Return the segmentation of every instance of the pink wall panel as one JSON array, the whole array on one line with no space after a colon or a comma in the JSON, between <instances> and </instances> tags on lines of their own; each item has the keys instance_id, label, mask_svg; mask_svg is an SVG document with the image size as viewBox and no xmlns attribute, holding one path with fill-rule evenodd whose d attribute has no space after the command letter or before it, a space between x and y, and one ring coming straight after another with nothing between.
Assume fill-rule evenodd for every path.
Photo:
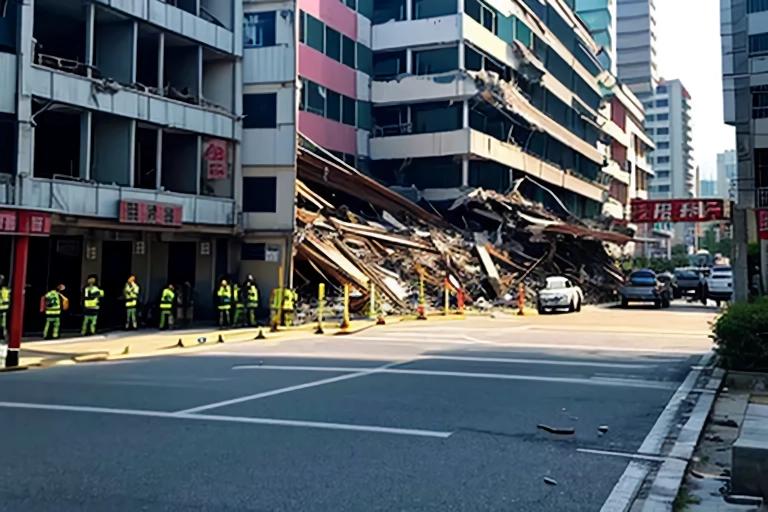
<instances>
[{"instance_id":1,"label":"pink wall panel","mask_svg":"<svg viewBox=\"0 0 768 512\"><path fill-rule=\"evenodd\" d=\"M300 0L299 5L300 9L319 19L332 28L351 38L353 41L357 41L357 14L353 11L345 6L343 2L339 0Z\"/></svg>"},{"instance_id":2,"label":"pink wall panel","mask_svg":"<svg viewBox=\"0 0 768 512\"><path fill-rule=\"evenodd\" d=\"M327 119L312 113L304 111L299 111L299 131L317 144L326 149L357 155L356 128L331 120Z\"/></svg>"},{"instance_id":3,"label":"pink wall panel","mask_svg":"<svg viewBox=\"0 0 768 512\"><path fill-rule=\"evenodd\" d=\"M357 99L356 88L356 71L328 57L314 49L303 44L299 44L299 75L311 81L354 99Z\"/></svg>"}]
</instances>

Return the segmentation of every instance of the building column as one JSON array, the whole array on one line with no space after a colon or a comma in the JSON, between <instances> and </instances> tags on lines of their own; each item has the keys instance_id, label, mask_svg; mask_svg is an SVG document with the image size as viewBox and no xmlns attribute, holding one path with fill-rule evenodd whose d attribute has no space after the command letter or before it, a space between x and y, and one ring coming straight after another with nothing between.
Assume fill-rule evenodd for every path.
<instances>
[{"instance_id":1,"label":"building column","mask_svg":"<svg viewBox=\"0 0 768 512\"><path fill-rule=\"evenodd\" d=\"M410 20L414 19L414 11L413 0L406 0L405 3L405 20Z\"/></svg>"},{"instance_id":2,"label":"building column","mask_svg":"<svg viewBox=\"0 0 768 512\"><path fill-rule=\"evenodd\" d=\"M164 66L165 44L165 35L162 31L159 35L158 46L158 67L157 72L158 80L157 85L158 91L158 95L164 96Z\"/></svg>"},{"instance_id":3,"label":"building column","mask_svg":"<svg viewBox=\"0 0 768 512\"><path fill-rule=\"evenodd\" d=\"M79 178L86 181L90 180L91 162L91 146L92 132L93 116L91 111L85 111L80 114L80 134L79 167Z\"/></svg>"},{"instance_id":4,"label":"building column","mask_svg":"<svg viewBox=\"0 0 768 512\"><path fill-rule=\"evenodd\" d=\"M469 187L469 158L467 154L462 157L462 187Z\"/></svg>"},{"instance_id":5,"label":"building column","mask_svg":"<svg viewBox=\"0 0 768 512\"><path fill-rule=\"evenodd\" d=\"M469 100L464 100L462 106L462 127L465 128L465 129L469 127Z\"/></svg>"},{"instance_id":6,"label":"building column","mask_svg":"<svg viewBox=\"0 0 768 512\"><path fill-rule=\"evenodd\" d=\"M202 137L197 135L197 151L195 160L196 176L196 195L200 195L201 193L202 164Z\"/></svg>"},{"instance_id":7,"label":"building column","mask_svg":"<svg viewBox=\"0 0 768 512\"><path fill-rule=\"evenodd\" d=\"M413 69L413 51L411 48L407 48L406 51L406 73L410 74L414 74Z\"/></svg>"},{"instance_id":8,"label":"building column","mask_svg":"<svg viewBox=\"0 0 768 512\"><path fill-rule=\"evenodd\" d=\"M159 128L157 131L157 137L156 160L156 179L155 188L160 191L162 184L162 166L163 144L163 129Z\"/></svg>"},{"instance_id":9,"label":"building column","mask_svg":"<svg viewBox=\"0 0 768 512\"><path fill-rule=\"evenodd\" d=\"M95 14L96 10L94 2L86 5L86 24L85 57L85 63L87 66L87 77L92 78L92 66L94 66L95 29Z\"/></svg>"},{"instance_id":10,"label":"building column","mask_svg":"<svg viewBox=\"0 0 768 512\"><path fill-rule=\"evenodd\" d=\"M29 247L29 236L17 236L14 241L13 275L13 279L11 283L11 309L9 323L9 344L5 362L5 367L15 367L19 365L19 354L23 329L26 277Z\"/></svg>"}]
</instances>

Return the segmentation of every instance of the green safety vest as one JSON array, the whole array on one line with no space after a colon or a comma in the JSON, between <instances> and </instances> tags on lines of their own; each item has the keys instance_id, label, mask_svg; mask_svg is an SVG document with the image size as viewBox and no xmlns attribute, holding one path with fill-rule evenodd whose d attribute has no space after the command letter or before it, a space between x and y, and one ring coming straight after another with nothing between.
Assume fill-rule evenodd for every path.
<instances>
[{"instance_id":1,"label":"green safety vest","mask_svg":"<svg viewBox=\"0 0 768 512\"><path fill-rule=\"evenodd\" d=\"M92 285L85 289L84 294L84 308L88 310L94 310L98 311L100 304L100 299L104 297L104 292L98 286Z\"/></svg>"},{"instance_id":2,"label":"green safety vest","mask_svg":"<svg viewBox=\"0 0 768 512\"><path fill-rule=\"evenodd\" d=\"M139 287L137 284L128 282L130 283L126 283L123 293L125 301L125 308L135 308L137 305L137 301L139 293Z\"/></svg>"},{"instance_id":3,"label":"green safety vest","mask_svg":"<svg viewBox=\"0 0 768 512\"><path fill-rule=\"evenodd\" d=\"M8 310L10 306L10 288L3 286L0 290L0 313Z\"/></svg>"},{"instance_id":4,"label":"green safety vest","mask_svg":"<svg viewBox=\"0 0 768 512\"><path fill-rule=\"evenodd\" d=\"M294 308L294 302L298 300L297 294L292 290L288 289L284 291L283 308L285 310L292 311Z\"/></svg>"},{"instance_id":5,"label":"green safety vest","mask_svg":"<svg viewBox=\"0 0 768 512\"><path fill-rule=\"evenodd\" d=\"M243 298L241 294L241 289L239 285L235 284L233 287L233 294L237 308L240 309L244 308L244 303Z\"/></svg>"},{"instance_id":6,"label":"green safety vest","mask_svg":"<svg viewBox=\"0 0 768 512\"><path fill-rule=\"evenodd\" d=\"M175 296L175 292L169 288L163 290L161 297L160 309L165 310L172 309Z\"/></svg>"},{"instance_id":7,"label":"green safety vest","mask_svg":"<svg viewBox=\"0 0 768 512\"><path fill-rule=\"evenodd\" d=\"M259 304L259 298L258 289L255 285L251 284L247 286L247 308L257 308Z\"/></svg>"},{"instance_id":8,"label":"green safety vest","mask_svg":"<svg viewBox=\"0 0 768 512\"><path fill-rule=\"evenodd\" d=\"M218 308L222 310L227 310L231 308L232 294L232 288L228 285L226 286L220 286L218 290L217 294L219 301Z\"/></svg>"},{"instance_id":9,"label":"green safety vest","mask_svg":"<svg viewBox=\"0 0 768 512\"><path fill-rule=\"evenodd\" d=\"M44 296L45 308L45 314L51 316L60 315L61 311L61 297L58 291L54 290L49 292Z\"/></svg>"}]
</instances>

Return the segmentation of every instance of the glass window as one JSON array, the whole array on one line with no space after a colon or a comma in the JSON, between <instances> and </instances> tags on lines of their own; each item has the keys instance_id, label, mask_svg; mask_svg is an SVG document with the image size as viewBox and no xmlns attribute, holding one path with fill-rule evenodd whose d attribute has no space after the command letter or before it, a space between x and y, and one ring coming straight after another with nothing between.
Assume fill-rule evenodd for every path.
<instances>
[{"instance_id":1,"label":"glass window","mask_svg":"<svg viewBox=\"0 0 768 512\"><path fill-rule=\"evenodd\" d=\"M331 28L326 25L325 31L326 35L325 48L325 54L329 57L341 63L341 34L337 31Z\"/></svg>"},{"instance_id":2,"label":"glass window","mask_svg":"<svg viewBox=\"0 0 768 512\"><path fill-rule=\"evenodd\" d=\"M483 56L477 51L473 48L465 44L465 58L464 69L474 71L479 71L483 69Z\"/></svg>"},{"instance_id":3,"label":"glass window","mask_svg":"<svg viewBox=\"0 0 768 512\"><path fill-rule=\"evenodd\" d=\"M657 115L657 120L660 121L664 121L669 119L669 115L667 114L661 114Z\"/></svg>"},{"instance_id":4,"label":"glass window","mask_svg":"<svg viewBox=\"0 0 768 512\"><path fill-rule=\"evenodd\" d=\"M371 113L371 103L363 101L357 101L357 127L364 130L370 131L371 129L372 118Z\"/></svg>"},{"instance_id":5,"label":"glass window","mask_svg":"<svg viewBox=\"0 0 768 512\"><path fill-rule=\"evenodd\" d=\"M325 116L325 106L327 93L325 88L311 81L307 81L307 95L306 110L313 113L321 116Z\"/></svg>"},{"instance_id":6,"label":"glass window","mask_svg":"<svg viewBox=\"0 0 768 512\"><path fill-rule=\"evenodd\" d=\"M667 92L667 87L662 85L660 85L656 87L656 93L659 94L666 94Z\"/></svg>"},{"instance_id":7,"label":"glass window","mask_svg":"<svg viewBox=\"0 0 768 512\"><path fill-rule=\"evenodd\" d=\"M353 99L342 95L342 121L343 123L351 126L355 126L356 122L356 101Z\"/></svg>"},{"instance_id":8,"label":"glass window","mask_svg":"<svg viewBox=\"0 0 768 512\"><path fill-rule=\"evenodd\" d=\"M336 121L341 121L341 114L342 104L341 95L338 93L327 89L327 94L326 117L329 119Z\"/></svg>"},{"instance_id":9,"label":"glass window","mask_svg":"<svg viewBox=\"0 0 768 512\"><path fill-rule=\"evenodd\" d=\"M373 4L373 18L372 20L374 24L381 24L393 21L400 21L405 20L405 0L376 0Z\"/></svg>"},{"instance_id":10,"label":"glass window","mask_svg":"<svg viewBox=\"0 0 768 512\"><path fill-rule=\"evenodd\" d=\"M245 13L243 20L243 45L247 48L275 46L275 12L262 12L260 13Z\"/></svg>"},{"instance_id":11,"label":"glass window","mask_svg":"<svg viewBox=\"0 0 768 512\"><path fill-rule=\"evenodd\" d=\"M299 42L306 44L305 38L306 26L306 13L300 10L299 19Z\"/></svg>"},{"instance_id":12,"label":"glass window","mask_svg":"<svg viewBox=\"0 0 768 512\"><path fill-rule=\"evenodd\" d=\"M668 100L666 99L659 99L661 100L656 100L655 103L656 107L667 107L668 105Z\"/></svg>"},{"instance_id":13,"label":"glass window","mask_svg":"<svg viewBox=\"0 0 768 512\"><path fill-rule=\"evenodd\" d=\"M496 13L492 10L483 5L482 8L482 24L486 29L495 34L497 32L497 28Z\"/></svg>"},{"instance_id":14,"label":"glass window","mask_svg":"<svg viewBox=\"0 0 768 512\"><path fill-rule=\"evenodd\" d=\"M324 24L319 20L306 13L306 44L311 47L322 53L325 53L324 38L325 40L325 31Z\"/></svg>"},{"instance_id":15,"label":"glass window","mask_svg":"<svg viewBox=\"0 0 768 512\"><path fill-rule=\"evenodd\" d=\"M357 0L346 0L346 4L350 9L355 10L357 9Z\"/></svg>"},{"instance_id":16,"label":"glass window","mask_svg":"<svg viewBox=\"0 0 768 512\"><path fill-rule=\"evenodd\" d=\"M659 150L669 149L670 147L670 143L668 142L659 142L658 144L657 142L656 148Z\"/></svg>"},{"instance_id":17,"label":"glass window","mask_svg":"<svg viewBox=\"0 0 768 512\"><path fill-rule=\"evenodd\" d=\"M362 15L372 21L374 17L374 0L358 0L358 12Z\"/></svg>"},{"instance_id":18,"label":"glass window","mask_svg":"<svg viewBox=\"0 0 768 512\"><path fill-rule=\"evenodd\" d=\"M532 49L532 32L530 28L518 18L516 18L515 23L515 39L521 42L525 46Z\"/></svg>"},{"instance_id":19,"label":"glass window","mask_svg":"<svg viewBox=\"0 0 768 512\"><path fill-rule=\"evenodd\" d=\"M264 94L243 94L243 128L277 128L276 118L277 102L277 93L268 93Z\"/></svg>"},{"instance_id":20,"label":"glass window","mask_svg":"<svg viewBox=\"0 0 768 512\"><path fill-rule=\"evenodd\" d=\"M277 200L276 177L244 177L242 194L243 198L243 212L268 213L272 213L276 212Z\"/></svg>"},{"instance_id":21,"label":"glass window","mask_svg":"<svg viewBox=\"0 0 768 512\"><path fill-rule=\"evenodd\" d=\"M414 74L419 75L425 75L442 73L459 69L458 54L458 47L450 47L431 50L426 50L413 52L414 64Z\"/></svg>"},{"instance_id":22,"label":"glass window","mask_svg":"<svg viewBox=\"0 0 768 512\"><path fill-rule=\"evenodd\" d=\"M660 128L656 130L657 135L668 135L669 133L669 128Z\"/></svg>"},{"instance_id":23,"label":"glass window","mask_svg":"<svg viewBox=\"0 0 768 512\"><path fill-rule=\"evenodd\" d=\"M378 80L388 80L406 72L406 50L387 52L377 52L373 54L373 77Z\"/></svg>"},{"instance_id":24,"label":"glass window","mask_svg":"<svg viewBox=\"0 0 768 512\"><path fill-rule=\"evenodd\" d=\"M413 0L413 7L414 11L413 15L413 19L422 19L443 16L457 13L458 9L457 0Z\"/></svg>"},{"instance_id":25,"label":"glass window","mask_svg":"<svg viewBox=\"0 0 768 512\"><path fill-rule=\"evenodd\" d=\"M768 52L768 33L762 33L764 34L749 35L749 54L763 53Z\"/></svg>"},{"instance_id":26,"label":"glass window","mask_svg":"<svg viewBox=\"0 0 768 512\"><path fill-rule=\"evenodd\" d=\"M341 62L347 66L354 69L356 61L355 52L355 42L346 36L342 36L342 57Z\"/></svg>"},{"instance_id":27,"label":"glass window","mask_svg":"<svg viewBox=\"0 0 768 512\"><path fill-rule=\"evenodd\" d=\"M768 11L768 0L747 0L747 12L750 13Z\"/></svg>"},{"instance_id":28,"label":"glass window","mask_svg":"<svg viewBox=\"0 0 768 512\"><path fill-rule=\"evenodd\" d=\"M651 114L649 115L647 115L645 119L646 122L651 122L655 121L655 115Z\"/></svg>"},{"instance_id":29,"label":"glass window","mask_svg":"<svg viewBox=\"0 0 768 512\"><path fill-rule=\"evenodd\" d=\"M462 103L458 102L451 105L447 102L416 104L411 107L411 116L414 133L432 133L456 130L461 128L462 122Z\"/></svg>"},{"instance_id":30,"label":"glass window","mask_svg":"<svg viewBox=\"0 0 768 512\"><path fill-rule=\"evenodd\" d=\"M670 171L656 171L655 173L657 178L669 178L670 174Z\"/></svg>"},{"instance_id":31,"label":"glass window","mask_svg":"<svg viewBox=\"0 0 768 512\"><path fill-rule=\"evenodd\" d=\"M670 157L668 156L657 157L657 164L665 164L670 162Z\"/></svg>"},{"instance_id":32,"label":"glass window","mask_svg":"<svg viewBox=\"0 0 768 512\"><path fill-rule=\"evenodd\" d=\"M373 75L373 53L371 49L362 44L357 43L356 47L357 53L357 64L356 68L362 72L370 76Z\"/></svg>"},{"instance_id":33,"label":"glass window","mask_svg":"<svg viewBox=\"0 0 768 512\"><path fill-rule=\"evenodd\" d=\"M661 192L669 192L670 190L670 185L659 185L658 187L658 191Z\"/></svg>"}]
</instances>

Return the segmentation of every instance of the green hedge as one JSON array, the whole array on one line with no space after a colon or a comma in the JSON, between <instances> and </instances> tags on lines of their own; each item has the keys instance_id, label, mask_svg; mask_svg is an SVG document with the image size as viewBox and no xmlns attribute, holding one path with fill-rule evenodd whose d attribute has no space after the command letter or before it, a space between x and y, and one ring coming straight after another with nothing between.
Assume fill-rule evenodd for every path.
<instances>
[{"instance_id":1,"label":"green hedge","mask_svg":"<svg viewBox=\"0 0 768 512\"><path fill-rule=\"evenodd\" d=\"M726 310L713 324L713 332L712 337L717 345L716 353L721 357L724 366L729 369L742 370L768 370L768 298L764 297L754 302L737 302L729 305Z\"/></svg>"}]
</instances>

